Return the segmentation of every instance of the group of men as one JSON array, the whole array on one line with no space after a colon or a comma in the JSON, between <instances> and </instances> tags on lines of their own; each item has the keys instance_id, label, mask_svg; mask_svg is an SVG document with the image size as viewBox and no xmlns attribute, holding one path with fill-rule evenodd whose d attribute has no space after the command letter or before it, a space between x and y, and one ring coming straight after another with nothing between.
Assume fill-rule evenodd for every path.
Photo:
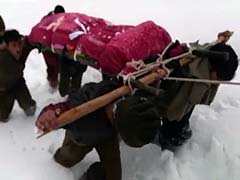
<instances>
[{"instance_id":1,"label":"group of men","mask_svg":"<svg viewBox=\"0 0 240 180\"><path fill-rule=\"evenodd\" d=\"M79 179L84 180L121 180L121 164L119 143L122 139L128 145L134 147L141 147L147 144L152 143L159 145L163 149L174 151L192 136L192 132L189 120L196 104L205 104L209 105L213 100L216 94L218 87L216 84L162 80L160 87L161 93L157 96L143 90L139 89L132 95L119 98L106 106L74 122L63 127L66 129L65 139L62 145L56 152L54 156L55 161L66 167L71 167L82 160L94 147L98 153L101 162L96 162L90 166L87 172ZM201 57L195 56L180 59L166 65L167 68L172 69L170 76L214 80L230 80L233 78L238 65L238 61L237 56L233 49L226 43L232 34L229 30L219 34L217 41L201 46L201 49L227 53L227 59L223 58L218 59L212 56L205 56ZM57 119L60 115L68 110L109 92L117 88L122 85L119 81L109 80L104 80L98 83L93 83L85 84L78 92L71 94L65 102L47 105L40 114L36 122L36 126L44 132L53 130L59 127ZM168 73L165 68L160 68L156 71L160 77L165 77Z\"/></svg>"},{"instance_id":2,"label":"group of men","mask_svg":"<svg viewBox=\"0 0 240 180\"><path fill-rule=\"evenodd\" d=\"M215 84L194 82L172 81L162 79L167 76L215 80L230 80L233 78L238 65L238 61L237 56L232 47L226 44L233 32L227 31L220 34L219 32L217 41L203 45L195 45L205 50L227 53L225 58L216 59L214 56L196 56L194 55L175 60L171 63L166 64L164 68L160 67L154 70L161 78L161 82L160 86L154 86L155 82L149 86L161 92L158 95L151 93L145 89L137 87L137 90L131 95L120 97L109 104L71 123L64 126L66 132L64 141L62 145L56 152L54 156L55 161L68 168L73 166L79 162L91 151L95 148L100 158L100 162L96 162L90 166L86 173L79 180L121 180L121 162L119 145L120 141L124 141L127 145L139 148L147 144L152 143L159 145L163 149L174 151L191 137L192 133L189 120L196 104L205 104L209 105L213 100L219 86ZM110 80L104 80L98 83L89 83L80 88L81 84L82 73L86 70L86 66L77 63L63 56L43 53L45 58L48 69L48 79L52 87L56 87L58 83L59 62L63 64L60 67L60 82L68 84L67 89L59 89L61 96L69 95L66 101L44 107L37 119L36 125L41 131L46 132L59 128L58 117L65 112L88 101L105 94L123 85L121 80L114 78ZM23 75L23 71L27 52L29 53L32 48L28 41L16 31L12 30L1 33L2 27L6 26L0 22L0 32L3 37L5 44L0 53L0 121L6 121L16 99L27 115L33 115L36 109L36 103L32 98L26 85ZM55 62L51 65L48 60L49 56L55 57ZM67 80L61 80L61 72L63 77L72 77ZM73 80L74 73L77 79L75 82L69 82L69 79ZM63 67L68 64L69 69ZM60 8L62 13L64 9Z\"/></svg>"},{"instance_id":3,"label":"group of men","mask_svg":"<svg viewBox=\"0 0 240 180\"><path fill-rule=\"evenodd\" d=\"M33 99L24 79L23 73L25 66L26 61L29 54L33 49L38 48L39 52L42 49L29 43L28 36L21 35L18 31L14 29L6 30L5 24L3 19L0 15L0 97L1 101L0 108L0 122L7 122L14 105L15 100L17 100L18 104L24 111L27 116L31 116L35 114L36 108L36 103L34 99ZM86 71L87 67L86 65L83 65L64 56L60 56L50 52L43 51L42 53L46 63L47 69L47 79L51 88L54 90L59 86L59 92L61 96L65 96L72 92L77 91L81 86L82 75ZM58 5L54 8L55 9L42 18L44 18L53 14L61 13L65 12L64 8L60 5Z\"/></svg>"}]
</instances>

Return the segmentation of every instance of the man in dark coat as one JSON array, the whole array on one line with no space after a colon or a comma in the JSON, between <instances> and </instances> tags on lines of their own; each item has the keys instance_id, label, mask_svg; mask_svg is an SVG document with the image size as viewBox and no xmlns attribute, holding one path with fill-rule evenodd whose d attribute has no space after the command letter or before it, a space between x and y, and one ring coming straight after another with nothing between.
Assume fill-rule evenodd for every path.
<instances>
[{"instance_id":1,"label":"man in dark coat","mask_svg":"<svg viewBox=\"0 0 240 180\"><path fill-rule=\"evenodd\" d=\"M50 87L55 88L53 89L57 88L58 84L59 65L59 59L58 55L54 54L50 52L44 52L42 53L47 67L47 79L49 83ZM58 6L55 6L54 10L49 12L48 14L43 17L44 18L48 17L48 16L60 13L64 13L65 11L64 7L60 5L56 5Z\"/></svg>"},{"instance_id":2,"label":"man in dark coat","mask_svg":"<svg viewBox=\"0 0 240 180\"><path fill-rule=\"evenodd\" d=\"M25 61L22 61L23 40L22 37L17 30L9 30L5 32L3 39L5 43L5 49L0 51L0 97L1 101L0 106L0 121L5 122L7 121L10 114L14 105L14 102L16 99L20 106L24 111L27 116L34 115L36 108L36 102L32 98L23 76L23 71L25 67Z\"/></svg>"},{"instance_id":3,"label":"man in dark coat","mask_svg":"<svg viewBox=\"0 0 240 180\"><path fill-rule=\"evenodd\" d=\"M68 57L64 55L64 53L60 56L56 54L54 54L50 52L43 52L43 54L47 67L47 78L49 82L49 84L52 88L56 88L58 85L58 74L60 74L59 85L59 92L61 96L63 96L67 95L72 92L76 92L81 86L82 79L83 73L87 70L87 66L68 58ZM48 16L60 13L64 13L65 11L64 7L60 5L56 5L58 6L55 6L54 10L48 13L44 18L48 17Z\"/></svg>"},{"instance_id":4,"label":"man in dark coat","mask_svg":"<svg viewBox=\"0 0 240 180\"><path fill-rule=\"evenodd\" d=\"M101 161L95 165L91 166L89 171L84 175L88 177L88 180L96 180L96 178L103 180L121 180L121 165L119 145L117 134L114 124L111 124L104 110L100 109L86 116L71 124L64 127L66 129L66 133L64 141L61 147L57 151L54 156L54 160L65 167L71 167L79 162L90 152L95 148ZM117 87L118 84L107 80L100 83L90 83L85 85L75 93L71 93L66 102L55 104L51 104L45 107L40 114L35 125L41 130L50 130L56 127L55 121L57 117L67 110L108 92Z\"/></svg>"},{"instance_id":5,"label":"man in dark coat","mask_svg":"<svg viewBox=\"0 0 240 180\"><path fill-rule=\"evenodd\" d=\"M219 85L207 83L174 81L163 80L160 87L163 93L159 96L154 96L145 92L138 92L133 96L128 97L118 103L115 113L115 119L120 135L127 144L136 147L140 147L153 141L158 144L164 149L168 149L173 151L191 137L192 133L189 120L196 104L201 104L210 105L214 99ZM180 65L175 66L174 71L169 75L173 77L180 77L213 80L223 80L228 81L232 79L238 66L238 59L236 54L232 47L223 43L213 44L215 45L210 44L204 48L207 50L227 53L227 59L223 58L205 57L194 57L191 62L181 67Z\"/></svg>"}]
</instances>

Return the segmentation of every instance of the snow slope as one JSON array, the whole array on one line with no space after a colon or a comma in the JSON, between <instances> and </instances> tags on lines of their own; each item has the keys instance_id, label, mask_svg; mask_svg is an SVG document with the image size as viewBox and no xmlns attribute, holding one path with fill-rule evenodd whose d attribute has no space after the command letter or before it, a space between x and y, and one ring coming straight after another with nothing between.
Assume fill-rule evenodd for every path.
<instances>
[{"instance_id":1,"label":"snow slope","mask_svg":"<svg viewBox=\"0 0 240 180\"><path fill-rule=\"evenodd\" d=\"M239 134L240 124L239 120L240 114L240 86L221 86L214 103L210 106L198 106L195 110L191 119L191 124L193 131L193 137L175 154L168 151L163 151L155 145L148 145L141 149L135 149L122 145L123 180L224 180L228 179L235 180L240 179L240 153ZM63 4L67 11L73 11L104 18L116 24L137 24L143 21L150 19L167 29L174 39L187 42L199 39L203 42L214 40L218 32L228 29L236 32L230 42L239 55L240 51L239 38L239 20L240 16L238 0L221 1L213 0L209 1L205 0L194 2L190 0L174 0L170 1L160 0L123 0L119 1L113 0L64 0L60 1L54 0L0 0L0 12L6 23L7 28L18 28L22 34L26 34L30 32L32 26L39 21L42 16L52 9L57 4ZM0 123L0 180L76 180L82 173L97 157L95 152L88 155L83 161L70 169L64 168L54 162L52 158L53 152L60 146L64 133L62 129L37 140L33 131L36 117L44 105L63 100L57 92L51 92L46 81L45 65L41 55L34 50L29 57L25 71L26 80L31 92L38 105L35 117L26 117L16 103L8 124ZM98 81L102 78L96 70L90 69L84 75L83 83L91 81ZM234 80L239 82L240 78L238 74Z\"/></svg>"}]
</instances>

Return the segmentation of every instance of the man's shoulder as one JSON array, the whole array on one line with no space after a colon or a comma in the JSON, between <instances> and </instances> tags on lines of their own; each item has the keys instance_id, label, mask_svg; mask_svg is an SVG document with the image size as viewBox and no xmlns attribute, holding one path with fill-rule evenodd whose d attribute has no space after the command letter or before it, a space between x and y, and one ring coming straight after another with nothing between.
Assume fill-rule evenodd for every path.
<instances>
[{"instance_id":1,"label":"man's shoulder","mask_svg":"<svg viewBox=\"0 0 240 180\"><path fill-rule=\"evenodd\" d=\"M8 52L6 49L0 49L0 58L5 57L3 56L8 56L9 53Z\"/></svg>"},{"instance_id":2,"label":"man's shoulder","mask_svg":"<svg viewBox=\"0 0 240 180\"><path fill-rule=\"evenodd\" d=\"M14 58L8 50L4 49L0 50L0 61L7 59L8 59L11 60L9 59L14 60Z\"/></svg>"}]
</instances>

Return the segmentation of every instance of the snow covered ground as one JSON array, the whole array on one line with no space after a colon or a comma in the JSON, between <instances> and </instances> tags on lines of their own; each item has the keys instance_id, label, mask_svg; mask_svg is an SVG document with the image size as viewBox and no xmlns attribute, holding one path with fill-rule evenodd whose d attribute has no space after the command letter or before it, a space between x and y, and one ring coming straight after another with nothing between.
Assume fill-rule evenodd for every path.
<instances>
[{"instance_id":1,"label":"snow covered ground","mask_svg":"<svg viewBox=\"0 0 240 180\"><path fill-rule=\"evenodd\" d=\"M211 106L200 106L196 108L191 119L191 123L193 131L193 137L175 154L168 151L162 151L156 145L149 145L141 149L135 149L122 145L123 180L230 180L240 180L240 142L240 124L239 120L240 114L240 87L223 85L220 89L214 102ZM169 1L163 0L123 0L119 1L113 0L64 0L60 1L54 0L0 0L0 13L5 21L7 28L18 28L22 34L28 34L34 24L57 4L62 4L68 12L73 11L104 18L116 24L137 24L143 21L150 19L167 29L174 39L187 42L199 39L203 42L211 41L215 39L218 32L228 29L235 32L230 42L240 56L240 47L239 43L240 35L239 31L240 27L239 22L240 15L239 8L240 2L236 0L221 1L217 0L203 0L199 1L185 0L180 1L176 0ZM38 108L35 117L26 117L16 103L8 124L0 123L0 180L76 180L79 176L97 157L95 152L91 153L81 163L70 169L64 168L54 162L52 158L53 153L61 143L63 135L62 129L37 140L33 131L35 119L43 106L51 102L56 102L63 100L57 92L50 92L46 80L45 65L41 55L33 51L28 60L25 71L26 80L34 98L37 102ZM85 73L83 83L91 81L99 81L101 77L97 71L90 69ZM239 72L234 81L240 81Z\"/></svg>"}]
</instances>

